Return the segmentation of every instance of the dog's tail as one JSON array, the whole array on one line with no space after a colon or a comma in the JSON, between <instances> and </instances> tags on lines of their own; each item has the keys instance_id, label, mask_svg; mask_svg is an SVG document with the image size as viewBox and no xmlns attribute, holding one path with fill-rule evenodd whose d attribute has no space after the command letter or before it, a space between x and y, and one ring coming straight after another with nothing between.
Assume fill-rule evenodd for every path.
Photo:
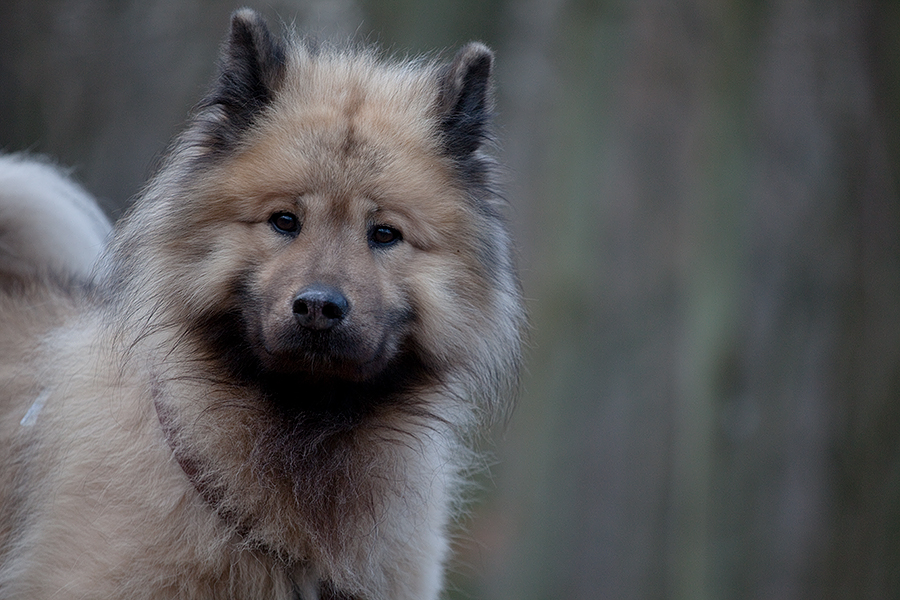
<instances>
[{"instance_id":1,"label":"dog's tail","mask_svg":"<svg viewBox=\"0 0 900 600\"><path fill-rule=\"evenodd\" d=\"M46 161L21 155L0 155L0 284L4 280L45 275L55 275L67 278L87 278L105 245L112 227L108 219L93 198L68 176Z\"/></svg>"}]
</instances>

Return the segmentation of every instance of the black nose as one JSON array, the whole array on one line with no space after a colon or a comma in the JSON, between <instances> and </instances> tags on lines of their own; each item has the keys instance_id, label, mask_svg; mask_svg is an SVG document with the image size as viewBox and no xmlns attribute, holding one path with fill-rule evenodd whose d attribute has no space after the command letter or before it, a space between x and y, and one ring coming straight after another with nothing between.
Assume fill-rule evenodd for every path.
<instances>
[{"instance_id":1,"label":"black nose","mask_svg":"<svg viewBox=\"0 0 900 600\"><path fill-rule=\"evenodd\" d=\"M350 311L350 305L345 296L338 289L325 285L315 284L305 288L298 293L293 302L293 313L299 324L306 328L316 330L326 330L340 323Z\"/></svg>"}]
</instances>

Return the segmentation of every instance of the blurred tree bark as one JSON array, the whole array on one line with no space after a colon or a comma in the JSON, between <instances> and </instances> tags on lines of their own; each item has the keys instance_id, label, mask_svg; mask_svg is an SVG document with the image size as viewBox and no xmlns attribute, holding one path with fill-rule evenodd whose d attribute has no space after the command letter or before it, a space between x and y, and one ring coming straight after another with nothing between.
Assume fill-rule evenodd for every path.
<instances>
[{"instance_id":1,"label":"blurred tree bark","mask_svg":"<svg viewBox=\"0 0 900 600\"><path fill-rule=\"evenodd\" d=\"M737 342L737 362L724 408L732 415L755 414L756 430L766 435L722 436L717 473L730 492L720 498L724 524L740 534L729 540L733 565L749 556L751 569L729 568L724 583L765 598L844 597L892 598L900 594L898 540L886 534L899 522L878 503L897 505L899 488L891 479L897 466L900 414L895 407L900 396L900 278L896 162L889 157L885 134L889 114L879 87L879 73L898 50L877 45L880 24L898 15L886 5L795 0L775 4L767 11L752 117L752 171L746 227L748 234L741 324ZM755 510L736 512L739 497ZM871 518L880 526L859 528Z\"/></svg>"},{"instance_id":2,"label":"blurred tree bark","mask_svg":"<svg viewBox=\"0 0 900 600\"><path fill-rule=\"evenodd\" d=\"M900 221L897 149L900 11L891 2L797 1L715 4L697 1L627 3L539 2L518 12L509 44L513 62L529 55L533 69L516 70L507 109L512 139L538 144L538 150L512 149L521 177L514 197L525 200L528 277L536 332L529 388L504 453L499 495L488 512L486 537L505 550L486 576L486 598L892 598L900 596Z\"/></svg>"}]
</instances>

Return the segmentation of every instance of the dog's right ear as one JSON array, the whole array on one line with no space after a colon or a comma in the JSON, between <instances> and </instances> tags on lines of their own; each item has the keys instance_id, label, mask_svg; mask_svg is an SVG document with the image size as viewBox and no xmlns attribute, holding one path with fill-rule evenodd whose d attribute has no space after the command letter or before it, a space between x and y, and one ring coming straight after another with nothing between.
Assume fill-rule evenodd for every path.
<instances>
[{"instance_id":1,"label":"dog's right ear","mask_svg":"<svg viewBox=\"0 0 900 600\"><path fill-rule=\"evenodd\" d=\"M272 101L284 76L286 57L284 44L272 35L262 17L252 9L244 8L233 12L230 33L220 52L219 69L214 85L199 107L199 116L206 122L205 133L210 137L206 141L212 151L225 151L233 148L239 137L254 121L255 117Z\"/></svg>"}]
</instances>

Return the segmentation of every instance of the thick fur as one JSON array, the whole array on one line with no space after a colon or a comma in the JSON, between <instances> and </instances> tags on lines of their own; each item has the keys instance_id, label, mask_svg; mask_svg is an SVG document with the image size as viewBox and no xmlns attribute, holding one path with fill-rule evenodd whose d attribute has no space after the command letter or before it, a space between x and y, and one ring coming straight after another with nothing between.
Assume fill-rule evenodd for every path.
<instances>
[{"instance_id":1,"label":"thick fur","mask_svg":"<svg viewBox=\"0 0 900 600\"><path fill-rule=\"evenodd\" d=\"M81 277L87 276L104 246L111 229L109 221L84 190L48 163L13 155L0 157L0 276L7 281L12 277L29 278L39 272L65 274Z\"/></svg>"},{"instance_id":2,"label":"thick fur","mask_svg":"<svg viewBox=\"0 0 900 600\"><path fill-rule=\"evenodd\" d=\"M130 213L119 224L93 275L87 277L89 257L69 268L55 249L4 237L4 273L0 306L0 460L0 597L7 599L78 598L280 598L431 599L439 596L448 548L447 531L471 457L468 445L483 426L501 416L516 388L523 310L492 161L484 151L489 136L491 52L475 42L463 48L451 63L383 61L370 50L320 47L275 39L255 12L235 12L217 80ZM8 222L51 219L66 240L93 240L104 231L45 214L35 203L9 203L1 192ZM55 214L70 210L60 193Z\"/></svg>"}]
</instances>

